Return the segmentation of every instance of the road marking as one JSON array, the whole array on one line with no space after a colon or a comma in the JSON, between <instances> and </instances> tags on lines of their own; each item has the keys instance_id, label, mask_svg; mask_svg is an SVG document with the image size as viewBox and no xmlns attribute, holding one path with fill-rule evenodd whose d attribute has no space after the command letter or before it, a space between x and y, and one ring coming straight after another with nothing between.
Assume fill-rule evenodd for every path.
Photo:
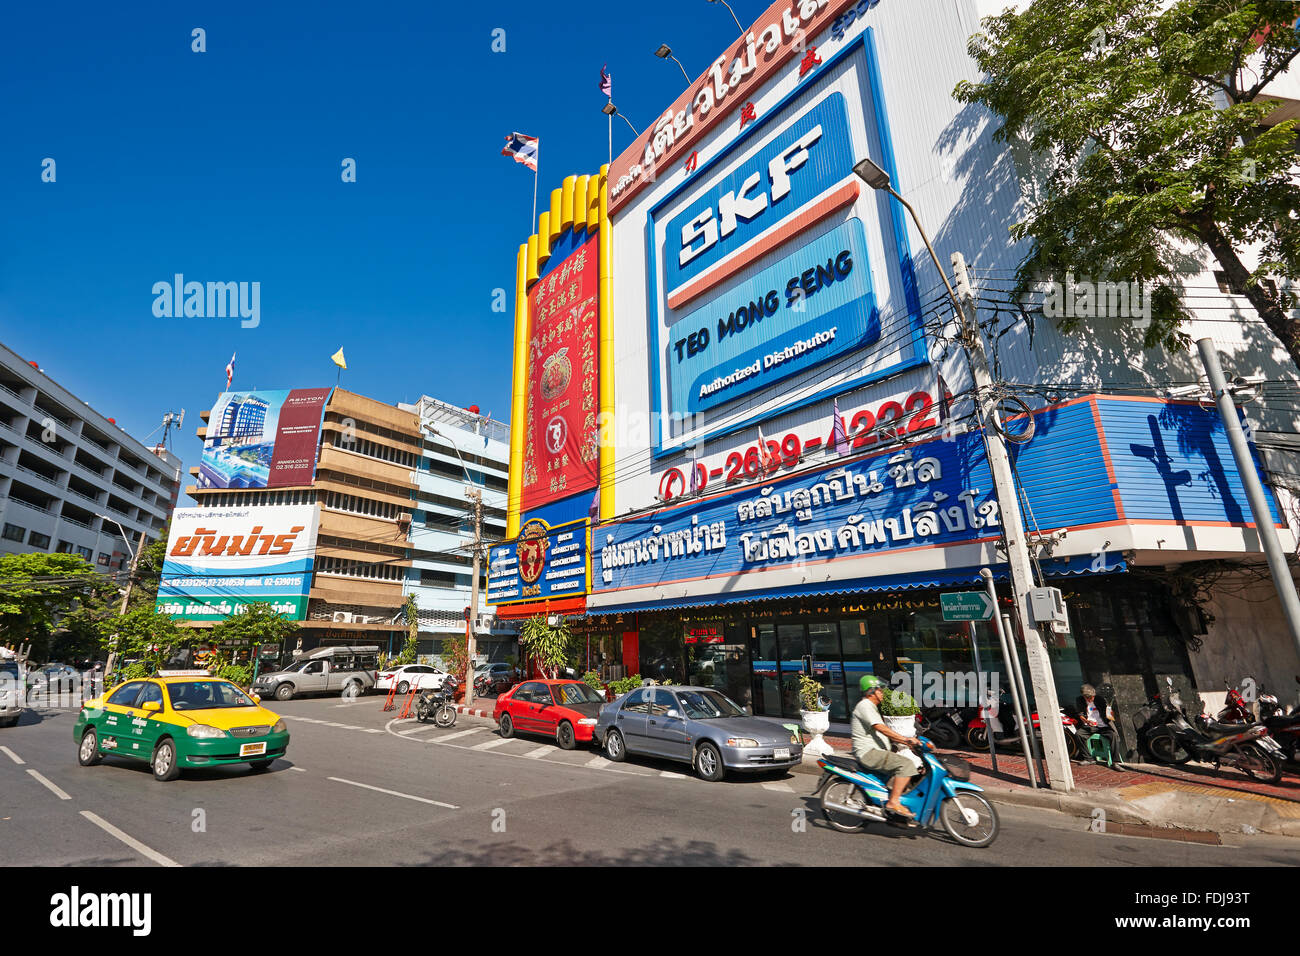
<instances>
[{"instance_id":1,"label":"road marking","mask_svg":"<svg viewBox=\"0 0 1300 956\"><path fill-rule=\"evenodd\" d=\"M554 752L554 748L549 746L543 746L522 755L523 757L531 759L538 759L543 757L546 755Z\"/></svg>"},{"instance_id":2,"label":"road marking","mask_svg":"<svg viewBox=\"0 0 1300 956\"><path fill-rule=\"evenodd\" d=\"M346 784L394 796L451 809L459 809L458 806L439 801L386 789L337 777L328 777L329 780Z\"/></svg>"},{"instance_id":3,"label":"road marking","mask_svg":"<svg viewBox=\"0 0 1300 956\"><path fill-rule=\"evenodd\" d=\"M686 775L670 771L660 771L660 777L666 779L687 779Z\"/></svg>"},{"instance_id":4,"label":"road marking","mask_svg":"<svg viewBox=\"0 0 1300 956\"><path fill-rule=\"evenodd\" d=\"M793 792L793 789L788 782L776 781L774 782L762 782L761 785L766 790L785 793Z\"/></svg>"},{"instance_id":5,"label":"road marking","mask_svg":"<svg viewBox=\"0 0 1300 956\"><path fill-rule=\"evenodd\" d=\"M442 743L477 733L487 728L472 728L443 736L438 738L438 742Z\"/></svg>"},{"instance_id":6,"label":"road marking","mask_svg":"<svg viewBox=\"0 0 1300 956\"><path fill-rule=\"evenodd\" d=\"M34 769L28 769L27 773L56 795L60 800L71 800L72 797Z\"/></svg>"},{"instance_id":7,"label":"road marking","mask_svg":"<svg viewBox=\"0 0 1300 956\"><path fill-rule=\"evenodd\" d=\"M588 767L605 768L612 766L613 762L601 756L595 756L583 766Z\"/></svg>"},{"instance_id":8,"label":"road marking","mask_svg":"<svg viewBox=\"0 0 1300 956\"><path fill-rule=\"evenodd\" d=\"M509 740L502 738L497 738L480 744L474 745L471 749L477 751L486 751L506 744Z\"/></svg>"},{"instance_id":9,"label":"road marking","mask_svg":"<svg viewBox=\"0 0 1300 956\"><path fill-rule=\"evenodd\" d=\"M422 725L400 731L398 731L398 734L404 736L417 733L426 730L436 729L436 726Z\"/></svg>"},{"instance_id":10,"label":"road marking","mask_svg":"<svg viewBox=\"0 0 1300 956\"><path fill-rule=\"evenodd\" d=\"M381 733L385 732L381 729L367 728L361 728L362 732L369 733Z\"/></svg>"},{"instance_id":11,"label":"road marking","mask_svg":"<svg viewBox=\"0 0 1300 956\"><path fill-rule=\"evenodd\" d=\"M301 772L306 772L305 768L301 768L296 766L292 766L287 769L292 771Z\"/></svg>"},{"instance_id":12,"label":"road marking","mask_svg":"<svg viewBox=\"0 0 1300 956\"><path fill-rule=\"evenodd\" d=\"M6 746L0 746L0 751L3 751L15 764L22 765L26 762Z\"/></svg>"},{"instance_id":13,"label":"road marking","mask_svg":"<svg viewBox=\"0 0 1300 956\"><path fill-rule=\"evenodd\" d=\"M180 864L161 854L135 839L90 811L84 809L80 814L112 836L144 856L165 867L179 867Z\"/></svg>"}]
</instances>

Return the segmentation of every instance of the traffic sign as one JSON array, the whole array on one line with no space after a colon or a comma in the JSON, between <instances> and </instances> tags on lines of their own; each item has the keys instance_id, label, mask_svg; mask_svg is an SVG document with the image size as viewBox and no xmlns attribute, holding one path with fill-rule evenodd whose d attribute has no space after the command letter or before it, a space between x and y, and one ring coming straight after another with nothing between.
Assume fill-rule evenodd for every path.
<instances>
[{"instance_id":1,"label":"traffic sign","mask_svg":"<svg viewBox=\"0 0 1300 956\"><path fill-rule=\"evenodd\" d=\"M961 592L940 594L943 620L947 622L991 621L994 610L994 605L987 593L980 591L974 592Z\"/></svg>"}]
</instances>

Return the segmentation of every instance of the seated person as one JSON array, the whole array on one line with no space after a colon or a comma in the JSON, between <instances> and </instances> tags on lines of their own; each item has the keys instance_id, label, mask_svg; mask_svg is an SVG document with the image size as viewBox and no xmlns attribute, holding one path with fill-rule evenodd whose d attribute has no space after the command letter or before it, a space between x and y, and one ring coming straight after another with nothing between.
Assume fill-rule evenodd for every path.
<instances>
[{"instance_id":1,"label":"seated person","mask_svg":"<svg viewBox=\"0 0 1300 956\"><path fill-rule=\"evenodd\" d=\"M1075 701L1076 718L1085 734L1095 733L1105 737L1113 753L1117 753L1114 725L1115 715L1109 703L1097 700L1095 688L1090 684L1082 684L1081 694ZM1118 759L1114 762L1118 765Z\"/></svg>"},{"instance_id":2,"label":"seated person","mask_svg":"<svg viewBox=\"0 0 1300 956\"><path fill-rule=\"evenodd\" d=\"M860 766L882 778L890 787L890 796L884 807L888 812L908 818L914 818L914 814L900 803L900 797L913 777L919 774L919 769L913 761L891 749L891 742L912 746L919 746L918 738L902 736L887 727L879 710L885 691L885 685L874 675L865 675L860 681L863 697L854 708L851 718L853 753Z\"/></svg>"}]
</instances>

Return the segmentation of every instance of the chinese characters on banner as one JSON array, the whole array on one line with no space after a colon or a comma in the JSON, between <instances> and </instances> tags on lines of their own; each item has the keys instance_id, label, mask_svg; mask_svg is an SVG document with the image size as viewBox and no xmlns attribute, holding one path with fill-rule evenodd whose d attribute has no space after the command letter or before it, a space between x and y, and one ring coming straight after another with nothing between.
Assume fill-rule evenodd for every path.
<instances>
[{"instance_id":1,"label":"chinese characters on banner","mask_svg":"<svg viewBox=\"0 0 1300 956\"><path fill-rule=\"evenodd\" d=\"M598 351L598 241L594 236L535 284L529 292L532 327L529 355L522 498L522 512L595 487L598 479L598 441L597 416L599 408Z\"/></svg>"}]
</instances>

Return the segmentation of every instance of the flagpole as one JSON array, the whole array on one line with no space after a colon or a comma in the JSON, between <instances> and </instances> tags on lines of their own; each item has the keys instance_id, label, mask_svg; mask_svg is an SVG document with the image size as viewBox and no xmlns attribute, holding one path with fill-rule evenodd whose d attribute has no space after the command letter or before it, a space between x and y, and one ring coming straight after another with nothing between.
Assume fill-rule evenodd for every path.
<instances>
[{"instance_id":1,"label":"flagpole","mask_svg":"<svg viewBox=\"0 0 1300 956\"><path fill-rule=\"evenodd\" d=\"M540 164L539 161L534 164L534 182L533 201L532 218L530 224L530 232L535 231L538 225L537 214L537 198L538 168Z\"/></svg>"},{"instance_id":2,"label":"flagpole","mask_svg":"<svg viewBox=\"0 0 1300 956\"><path fill-rule=\"evenodd\" d=\"M607 114L608 126L608 132L609 146L608 144L609 156L608 162L612 169L612 113ZM608 101L612 104L612 98Z\"/></svg>"}]
</instances>

